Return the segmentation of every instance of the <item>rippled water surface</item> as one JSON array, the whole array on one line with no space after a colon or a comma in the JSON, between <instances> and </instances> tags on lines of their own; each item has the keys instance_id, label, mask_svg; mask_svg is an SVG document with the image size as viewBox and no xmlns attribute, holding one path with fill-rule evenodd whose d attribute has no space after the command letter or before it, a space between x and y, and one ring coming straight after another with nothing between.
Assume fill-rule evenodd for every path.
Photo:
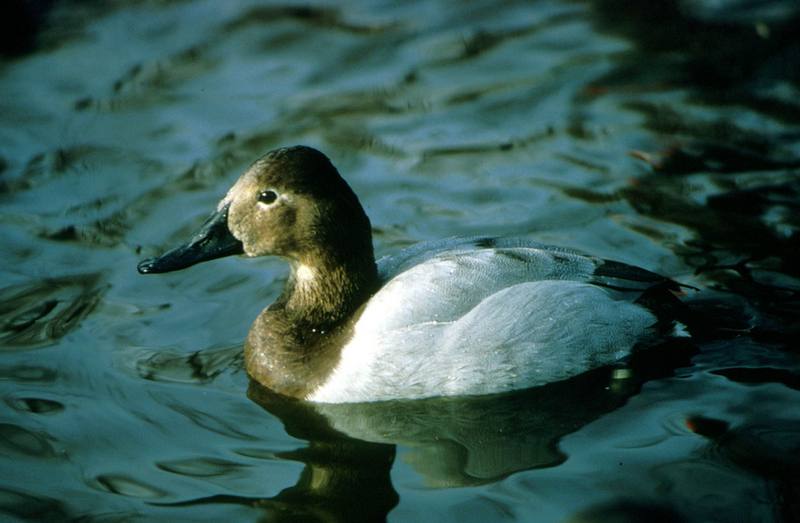
<instances>
[{"instance_id":1,"label":"rippled water surface","mask_svg":"<svg viewBox=\"0 0 800 523\"><path fill-rule=\"evenodd\" d=\"M335 6L236 1L62 2L9 2L25 6L35 36L5 45L0 74L0 519L115 521L606 521L624 514L637 520L800 521L800 366L798 348L800 221L800 11L795 1L728 1L359 2ZM472 234L515 235L568 246L650 268L698 288L685 296L697 320L693 342L669 344L625 370L602 369L567 382L499 397L323 407L286 402L248 383L240 348L251 321L279 293L288 270L281 260L229 258L160 277L140 277L135 263L182 241L204 218L245 166L269 149L298 142L325 150L359 195L373 223L376 252L382 255L421 240Z\"/></svg>"}]
</instances>

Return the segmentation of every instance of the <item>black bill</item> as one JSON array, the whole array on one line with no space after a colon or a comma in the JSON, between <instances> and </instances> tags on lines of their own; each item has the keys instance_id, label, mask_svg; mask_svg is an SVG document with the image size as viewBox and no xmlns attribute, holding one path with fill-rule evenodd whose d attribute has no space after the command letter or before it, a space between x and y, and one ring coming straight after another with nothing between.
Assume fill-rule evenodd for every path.
<instances>
[{"instance_id":1,"label":"black bill","mask_svg":"<svg viewBox=\"0 0 800 523\"><path fill-rule=\"evenodd\" d=\"M144 260L138 264L138 271L143 274L162 273L180 270L198 263L222 257L243 253L243 244L231 234L227 224L228 206L224 208L212 214L206 221L198 232L185 244L169 251L158 257Z\"/></svg>"}]
</instances>

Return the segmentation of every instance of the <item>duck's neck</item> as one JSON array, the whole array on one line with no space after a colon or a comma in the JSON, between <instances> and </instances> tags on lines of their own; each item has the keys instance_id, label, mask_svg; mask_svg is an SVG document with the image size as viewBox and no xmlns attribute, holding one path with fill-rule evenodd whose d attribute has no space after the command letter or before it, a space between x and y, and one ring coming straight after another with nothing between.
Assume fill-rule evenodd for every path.
<instances>
[{"instance_id":1,"label":"duck's neck","mask_svg":"<svg viewBox=\"0 0 800 523\"><path fill-rule=\"evenodd\" d=\"M345 256L334 256L329 253L305 256L290 262L292 272L281 296L270 309L275 311L281 310L296 323L323 329L335 326L347 320L371 295L377 289L378 279L376 266L373 258L358 260L349 259Z\"/></svg>"},{"instance_id":2,"label":"duck's neck","mask_svg":"<svg viewBox=\"0 0 800 523\"><path fill-rule=\"evenodd\" d=\"M304 398L324 381L338 362L341 347L351 335L351 328L360 308L378 288L377 270L373 257L357 262L329 255L304 257L291 262L292 272L281 296L258 316L252 327L245 344L245 361L248 372L253 378L270 389L283 395Z\"/></svg>"}]
</instances>

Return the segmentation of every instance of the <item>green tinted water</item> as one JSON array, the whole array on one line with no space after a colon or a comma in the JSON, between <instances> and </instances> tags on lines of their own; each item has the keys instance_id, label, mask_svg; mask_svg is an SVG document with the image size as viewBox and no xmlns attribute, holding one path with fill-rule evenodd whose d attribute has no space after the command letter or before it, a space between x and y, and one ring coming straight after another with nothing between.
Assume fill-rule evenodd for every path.
<instances>
[{"instance_id":1,"label":"green tinted water","mask_svg":"<svg viewBox=\"0 0 800 523\"><path fill-rule=\"evenodd\" d=\"M40 31L35 49L0 62L0 218L3 248L0 272L0 512L4 518L44 520L265 520L518 521L607 520L613 512L694 520L790 521L798 516L800 421L798 402L798 257L800 138L798 11L794 2L594 2L476 2L456 8L448 2L360 3L336 8L253 2L57 2ZM288 404L249 384L239 354L251 320L278 294L288 270L280 260L225 259L161 277L140 277L136 261L175 245L195 229L246 165L271 148L298 142L325 150L358 194L373 223L378 256L420 240L478 233L523 236L637 264L703 289L688 296L705 329L693 346L667 345L664 359L632 363L632 378L602 370L561 385L494 398L322 407Z\"/></svg>"}]
</instances>

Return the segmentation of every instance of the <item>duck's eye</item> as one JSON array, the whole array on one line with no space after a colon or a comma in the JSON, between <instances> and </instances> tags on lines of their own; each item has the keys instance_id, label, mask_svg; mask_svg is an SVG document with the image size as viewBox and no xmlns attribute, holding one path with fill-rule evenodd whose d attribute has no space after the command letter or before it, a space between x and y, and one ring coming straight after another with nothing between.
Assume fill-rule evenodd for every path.
<instances>
[{"instance_id":1,"label":"duck's eye","mask_svg":"<svg viewBox=\"0 0 800 523\"><path fill-rule=\"evenodd\" d=\"M258 201L267 205L275 202L278 197L277 193L271 190L265 190L260 193L258 197Z\"/></svg>"}]
</instances>

